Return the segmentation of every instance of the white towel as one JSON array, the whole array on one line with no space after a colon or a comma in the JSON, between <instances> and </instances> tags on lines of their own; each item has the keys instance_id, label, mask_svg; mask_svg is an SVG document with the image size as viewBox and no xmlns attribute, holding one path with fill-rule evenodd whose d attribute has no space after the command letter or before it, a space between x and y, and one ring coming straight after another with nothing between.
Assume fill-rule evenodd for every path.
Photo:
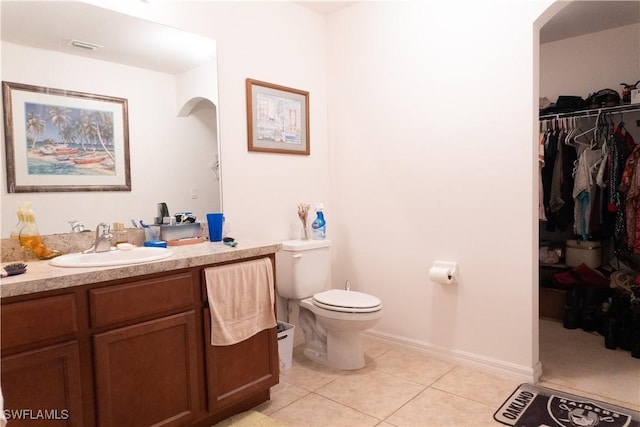
<instances>
[{"instance_id":1,"label":"white towel","mask_svg":"<svg viewBox=\"0 0 640 427\"><path fill-rule=\"evenodd\" d=\"M211 319L211 345L223 346L237 343L249 338L262 330L275 327L276 323L274 312L274 281L272 264L270 258L262 259L214 267L205 269L205 276Z\"/></svg>"}]
</instances>

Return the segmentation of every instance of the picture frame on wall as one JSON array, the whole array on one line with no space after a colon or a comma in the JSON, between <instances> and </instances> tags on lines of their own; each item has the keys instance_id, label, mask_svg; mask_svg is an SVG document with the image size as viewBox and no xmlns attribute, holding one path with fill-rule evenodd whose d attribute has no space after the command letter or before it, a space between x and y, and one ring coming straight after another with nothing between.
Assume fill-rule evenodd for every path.
<instances>
[{"instance_id":1,"label":"picture frame on wall","mask_svg":"<svg viewBox=\"0 0 640 427\"><path fill-rule=\"evenodd\" d=\"M108 191L131 191L128 113L128 99L3 81L2 85L8 193L41 192Z\"/></svg>"},{"instance_id":2,"label":"picture frame on wall","mask_svg":"<svg viewBox=\"0 0 640 427\"><path fill-rule=\"evenodd\" d=\"M279 85L246 78L247 117L248 125L248 151L305 155L310 155L309 108L309 92Z\"/></svg>"}]
</instances>

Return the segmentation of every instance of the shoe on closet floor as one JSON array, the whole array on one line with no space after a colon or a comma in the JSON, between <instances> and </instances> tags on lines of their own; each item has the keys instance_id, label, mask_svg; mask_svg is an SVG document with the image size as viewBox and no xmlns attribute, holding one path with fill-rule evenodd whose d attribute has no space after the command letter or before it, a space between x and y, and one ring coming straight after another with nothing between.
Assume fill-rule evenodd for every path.
<instances>
[{"instance_id":1,"label":"shoe on closet floor","mask_svg":"<svg viewBox=\"0 0 640 427\"><path fill-rule=\"evenodd\" d=\"M583 287L580 285L575 285L568 289L566 296L566 301L564 309L563 324L564 328L569 329L577 329L580 325L580 321L582 313L583 301Z\"/></svg>"},{"instance_id":2,"label":"shoe on closet floor","mask_svg":"<svg viewBox=\"0 0 640 427\"><path fill-rule=\"evenodd\" d=\"M631 324L631 356L635 358L640 358L640 300L635 299L631 306L632 317Z\"/></svg>"}]
</instances>

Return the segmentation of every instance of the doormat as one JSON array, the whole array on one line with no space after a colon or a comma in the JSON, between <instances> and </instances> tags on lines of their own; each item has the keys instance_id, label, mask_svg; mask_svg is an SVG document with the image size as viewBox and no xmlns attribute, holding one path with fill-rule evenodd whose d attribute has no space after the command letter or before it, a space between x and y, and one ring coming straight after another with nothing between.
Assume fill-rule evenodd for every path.
<instances>
[{"instance_id":1,"label":"doormat","mask_svg":"<svg viewBox=\"0 0 640 427\"><path fill-rule=\"evenodd\" d=\"M494 414L494 420L509 426L528 427L587 427L591 426L622 427L640 427L640 413L636 411L592 399L529 384L522 384L514 392Z\"/></svg>"},{"instance_id":2,"label":"doormat","mask_svg":"<svg viewBox=\"0 0 640 427\"><path fill-rule=\"evenodd\" d=\"M254 410L250 410L235 415L216 424L211 427L277 427L282 426L277 421L270 417Z\"/></svg>"}]
</instances>

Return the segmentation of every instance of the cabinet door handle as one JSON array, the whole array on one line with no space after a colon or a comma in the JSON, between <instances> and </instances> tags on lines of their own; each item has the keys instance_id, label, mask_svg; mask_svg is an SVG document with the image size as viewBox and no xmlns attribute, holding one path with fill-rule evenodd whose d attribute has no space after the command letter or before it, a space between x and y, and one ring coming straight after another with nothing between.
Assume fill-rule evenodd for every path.
<instances>
[{"instance_id":1,"label":"cabinet door handle","mask_svg":"<svg viewBox=\"0 0 640 427\"><path fill-rule=\"evenodd\" d=\"M300 254L295 254L291 256L293 257L291 258L298 259L302 257L302 255Z\"/></svg>"}]
</instances>

